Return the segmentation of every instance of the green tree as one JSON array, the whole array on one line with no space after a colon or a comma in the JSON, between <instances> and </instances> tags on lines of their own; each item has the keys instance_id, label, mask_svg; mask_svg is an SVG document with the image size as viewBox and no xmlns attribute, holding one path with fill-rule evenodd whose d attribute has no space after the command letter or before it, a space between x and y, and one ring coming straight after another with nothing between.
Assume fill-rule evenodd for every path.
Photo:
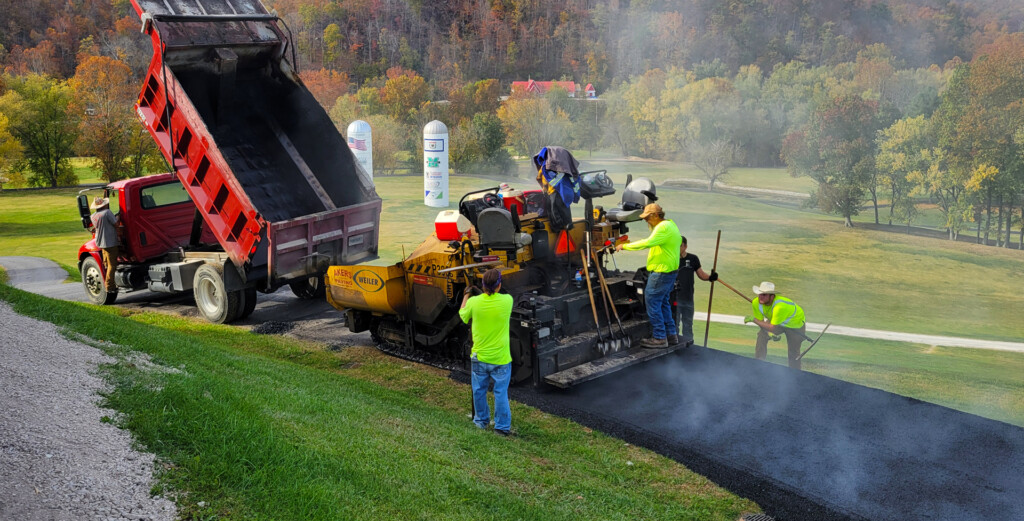
<instances>
[{"instance_id":1,"label":"green tree","mask_svg":"<svg viewBox=\"0 0 1024 521\"><path fill-rule=\"evenodd\" d=\"M138 124L130 127L128 132L127 147L128 154L126 164L128 177L139 177L153 172L170 171L169 166L146 128Z\"/></svg>"},{"instance_id":2,"label":"green tree","mask_svg":"<svg viewBox=\"0 0 1024 521\"><path fill-rule=\"evenodd\" d=\"M78 180L70 165L70 159L74 154L74 145L78 137L78 122L81 115L69 110L73 93L67 83L38 75L30 75L23 77L6 77L5 82L10 89L0 100L0 110L10 118L12 133L24 147L24 165L32 174L28 181L32 186L69 186L77 184Z\"/></svg>"},{"instance_id":3,"label":"green tree","mask_svg":"<svg viewBox=\"0 0 1024 521\"><path fill-rule=\"evenodd\" d=\"M11 177L9 173L9 167L16 161L22 157L22 146L11 132L10 125L10 121L4 113L0 113L0 191L2 191L4 183L11 182Z\"/></svg>"},{"instance_id":4,"label":"green tree","mask_svg":"<svg viewBox=\"0 0 1024 521\"><path fill-rule=\"evenodd\" d=\"M329 115L338 130L343 133L347 132L348 125L353 121L363 117L363 110L355 95L341 95L336 100L334 104L329 111Z\"/></svg>"},{"instance_id":5,"label":"green tree","mask_svg":"<svg viewBox=\"0 0 1024 521\"><path fill-rule=\"evenodd\" d=\"M392 175L405 164L399 153L409 148L412 132L410 128L394 118L386 115L371 115L365 119L370 125L372 130L373 144L372 152L375 175Z\"/></svg>"},{"instance_id":6,"label":"green tree","mask_svg":"<svg viewBox=\"0 0 1024 521\"><path fill-rule=\"evenodd\" d=\"M908 229L918 212L911 194L915 186L911 179L916 178L921 179L931 166L928 153L937 147L937 142L929 124L923 115L896 121L893 125L878 134L878 144L877 167L881 180L890 191L891 201L888 221L891 226L894 220L907 223Z\"/></svg>"},{"instance_id":7,"label":"green tree","mask_svg":"<svg viewBox=\"0 0 1024 521\"><path fill-rule=\"evenodd\" d=\"M993 172L987 166L976 172L949 168L942 148L922 151L923 157L930 163L927 172L911 172L907 178L916 185L912 195L926 195L935 200L945 219L945 225L950 240L956 240L966 224L972 220L974 214L972 199L979 181ZM977 177L973 186L968 184L976 173Z\"/></svg>"},{"instance_id":8,"label":"green tree","mask_svg":"<svg viewBox=\"0 0 1024 521\"><path fill-rule=\"evenodd\" d=\"M568 134L569 122L567 115L554 109L545 98L517 94L510 97L498 108L497 115L506 131L506 142L521 156L530 156L540 150L543 146L562 143Z\"/></svg>"},{"instance_id":9,"label":"green tree","mask_svg":"<svg viewBox=\"0 0 1024 521\"><path fill-rule=\"evenodd\" d=\"M726 177L730 169L742 158L742 151L736 139L736 134L745 123L741 117L741 98L728 79L713 77L686 84L677 90L666 87L661 100L669 105L663 109L658 125L661 136L670 136L676 140L677 149L704 174L708 182L707 189L713 192L715 183ZM662 148L666 150L672 146L666 143Z\"/></svg>"},{"instance_id":10,"label":"green tree","mask_svg":"<svg viewBox=\"0 0 1024 521\"><path fill-rule=\"evenodd\" d=\"M870 188L875 171L875 135L881 126L877 102L865 100L857 96L842 96L835 99L816 110L804 132L787 137L783 145L783 156L791 173L809 176L819 184L817 190L812 196L822 210L843 216L846 227L852 227L852 216L857 214Z\"/></svg>"},{"instance_id":11,"label":"green tree","mask_svg":"<svg viewBox=\"0 0 1024 521\"><path fill-rule=\"evenodd\" d=\"M341 55L344 37L339 25L332 23L325 27L323 34L323 60L322 67L329 67L335 64L335 63Z\"/></svg>"},{"instance_id":12,"label":"green tree","mask_svg":"<svg viewBox=\"0 0 1024 521\"><path fill-rule=\"evenodd\" d=\"M451 151L451 158L454 168L461 172L475 171L479 173L494 173L499 174L507 172L511 166L511 160L504 148L505 135L497 115L477 112L471 120L464 120L451 131L450 141Z\"/></svg>"},{"instance_id":13,"label":"green tree","mask_svg":"<svg viewBox=\"0 0 1024 521\"><path fill-rule=\"evenodd\" d=\"M384 107L381 101L380 94L380 90L372 87L364 86L357 91L355 97L363 114L370 115L384 114Z\"/></svg>"}]
</instances>

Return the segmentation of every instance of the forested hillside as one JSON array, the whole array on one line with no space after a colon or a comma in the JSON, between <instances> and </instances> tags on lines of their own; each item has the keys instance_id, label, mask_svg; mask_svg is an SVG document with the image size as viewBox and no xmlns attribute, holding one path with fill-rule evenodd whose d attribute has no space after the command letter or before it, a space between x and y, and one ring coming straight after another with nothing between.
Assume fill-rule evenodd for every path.
<instances>
[{"instance_id":1,"label":"forested hillside","mask_svg":"<svg viewBox=\"0 0 1024 521\"><path fill-rule=\"evenodd\" d=\"M973 225L979 237L994 234L999 245L1010 245L1011 229L1024 229L1024 5L1018 0L679 0L675 1L493 0L486 2L419 0L267 0L293 35L302 79L342 130L355 118L372 124L375 175L420 170L419 128L435 118L447 123L451 134L451 167L454 172L508 172L512 155L527 156L549 143L580 150L609 149L624 155L690 162L704 173L710 191L736 167L787 167L794 176L810 176L818 185L812 197L820 208L850 220L869 202L876 220L912 224L923 206L939 209L952 239ZM133 121L132 105L151 50L129 0L0 1L0 184L54 186L76 182L68 158L89 155L107 180L164 168L149 139ZM593 84L597 100L574 99L558 88L542 95L510 94L511 82L530 78Z\"/></svg>"},{"instance_id":2,"label":"forested hillside","mask_svg":"<svg viewBox=\"0 0 1024 521\"><path fill-rule=\"evenodd\" d=\"M486 2L459 0L270 0L264 3L282 15L296 36L302 68L342 70L356 83L382 75L393 66L414 70L434 84L496 77L504 83L519 79L570 79L602 89L653 68L681 67L734 73L743 65L756 65L767 71L781 63L797 60L815 66L852 61L861 48L882 42L905 67L940 65L957 56L965 59L1000 31L1017 32L1024 23L1024 8L1019 2L928 0L851 1L809 0L683 0L679 1L493 0ZM126 53L138 67L137 54L127 42L137 25L128 0L46 0L34 1L2 0L1 60L11 70L71 76L81 40L91 37L105 54Z\"/></svg>"}]
</instances>

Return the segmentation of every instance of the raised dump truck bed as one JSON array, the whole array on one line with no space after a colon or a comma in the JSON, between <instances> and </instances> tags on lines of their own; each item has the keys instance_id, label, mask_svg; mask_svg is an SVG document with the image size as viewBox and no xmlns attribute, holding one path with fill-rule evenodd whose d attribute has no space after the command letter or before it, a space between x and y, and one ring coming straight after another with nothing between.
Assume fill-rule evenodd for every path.
<instances>
[{"instance_id":1,"label":"raised dump truck bed","mask_svg":"<svg viewBox=\"0 0 1024 521\"><path fill-rule=\"evenodd\" d=\"M275 15L268 14L260 2L245 0L132 0L146 33L150 35L154 52L135 110L169 164L172 172L164 177L135 179L105 187L104 196L117 196L120 226L118 265L111 276L94 240L86 243L79 250L79 265L89 299L98 304L112 304L118 292L144 289L170 293L193 292L201 315L212 322L228 322L247 316L255 307L257 291L270 292L287 283L300 298L323 297L323 277L330 265L359 263L376 257L381 200L328 115L294 73L288 59L290 45ZM83 194L78 202L84 225L91 227L88 202Z\"/></svg>"},{"instance_id":2,"label":"raised dump truck bed","mask_svg":"<svg viewBox=\"0 0 1024 521\"><path fill-rule=\"evenodd\" d=\"M286 58L290 48L276 16L267 13L260 1L158 1L132 0L146 31L152 38L154 53L137 106L138 114L198 208L201 218L247 281L261 281L261 289L322 275L328 265L363 261L376 256L381 200L327 114L297 77Z\"/></svg>"}]
</instances>

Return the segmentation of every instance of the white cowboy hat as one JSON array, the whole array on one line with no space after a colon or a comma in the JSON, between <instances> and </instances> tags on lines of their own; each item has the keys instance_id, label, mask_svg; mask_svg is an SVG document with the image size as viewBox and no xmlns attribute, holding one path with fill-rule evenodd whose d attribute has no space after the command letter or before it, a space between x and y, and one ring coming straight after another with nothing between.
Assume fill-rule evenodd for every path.
<instances>
[{"instance_id":1,"label":"white cowboy hat","mask_svg":"<svg viewBox=\"0 0 1024 521\"><path fill-rule=\"evenodd\" d=\"M758 286L753 286L753 292L758 295L763 294L776 294L776 289L774 283L765 281Z\"/></svg>"},{"instance_id":2,"label":"white cowboy hat","mask_svg":"<svg viewBox=\"0 0 1024 521\"><path fill-rule=\"evenodd\" d=\"M109 200L106 198L97 196L93 201L91 206L94 210L109 206Z\"/></svg>"}]
</instances>

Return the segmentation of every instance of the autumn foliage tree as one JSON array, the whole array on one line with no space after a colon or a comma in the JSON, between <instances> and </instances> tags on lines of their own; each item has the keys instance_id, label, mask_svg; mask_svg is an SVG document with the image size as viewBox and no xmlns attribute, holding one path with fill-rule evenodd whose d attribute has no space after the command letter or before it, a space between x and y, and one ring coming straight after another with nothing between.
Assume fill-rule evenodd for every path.
<instances>
[{"instance_id":1,"label":"autumn foliage tree","mask_svg":"<svg viewBox=\"0 0 1024 521\"><path fill-rule=\"evenodd\" d=\"M945 93L938 114L942 121L943 141L948 144L951 166L969 173L968 177L977 180L980 172L989 171L980 167L995 169L995 174L984 178L976 187L982 196L986 214L984 232L986 242L995 216L996 243L1008 246L1015 209L1024 207L1019 200L1024 190L1024 145L1016 137L1024 125L1024 34L1016 33L1001 37L991 44L982 48L970 64L963 66Z\"/></svg>"},{"instance_id":2,"label":"autumn foliage tree","mask_svg":"<svg viewBox=\"0 0 1024 521\"><path fill-rule=\"evenodd\" d=\"M380 91L380 102L388 115L395 119L404 123L412 123L415 119L417 113L421 106L426 102L429 91L429 87L423 77L411 71L407 71L396 68L388 71L388 78L384 86Z\"/></svg>"},{"instance_id":3,"label":"autumn foliage tree","mask_svg":"<svg viewBox=\"0 0 1024 521\"><path fill-rule=\"evenodd\" d=\"M75 76L68 81L73 90L73 99L70 107L73 112L83 115L80 120L79 147L81 151L96 158L95 163L104 179L111 181L127 178L132 173L127 159L132 155L132 131L141 126L134 116L132 108L137 94L137 88L127 64L106 56L89 56L78 65Z\"/></svg>"}]
</instances>

